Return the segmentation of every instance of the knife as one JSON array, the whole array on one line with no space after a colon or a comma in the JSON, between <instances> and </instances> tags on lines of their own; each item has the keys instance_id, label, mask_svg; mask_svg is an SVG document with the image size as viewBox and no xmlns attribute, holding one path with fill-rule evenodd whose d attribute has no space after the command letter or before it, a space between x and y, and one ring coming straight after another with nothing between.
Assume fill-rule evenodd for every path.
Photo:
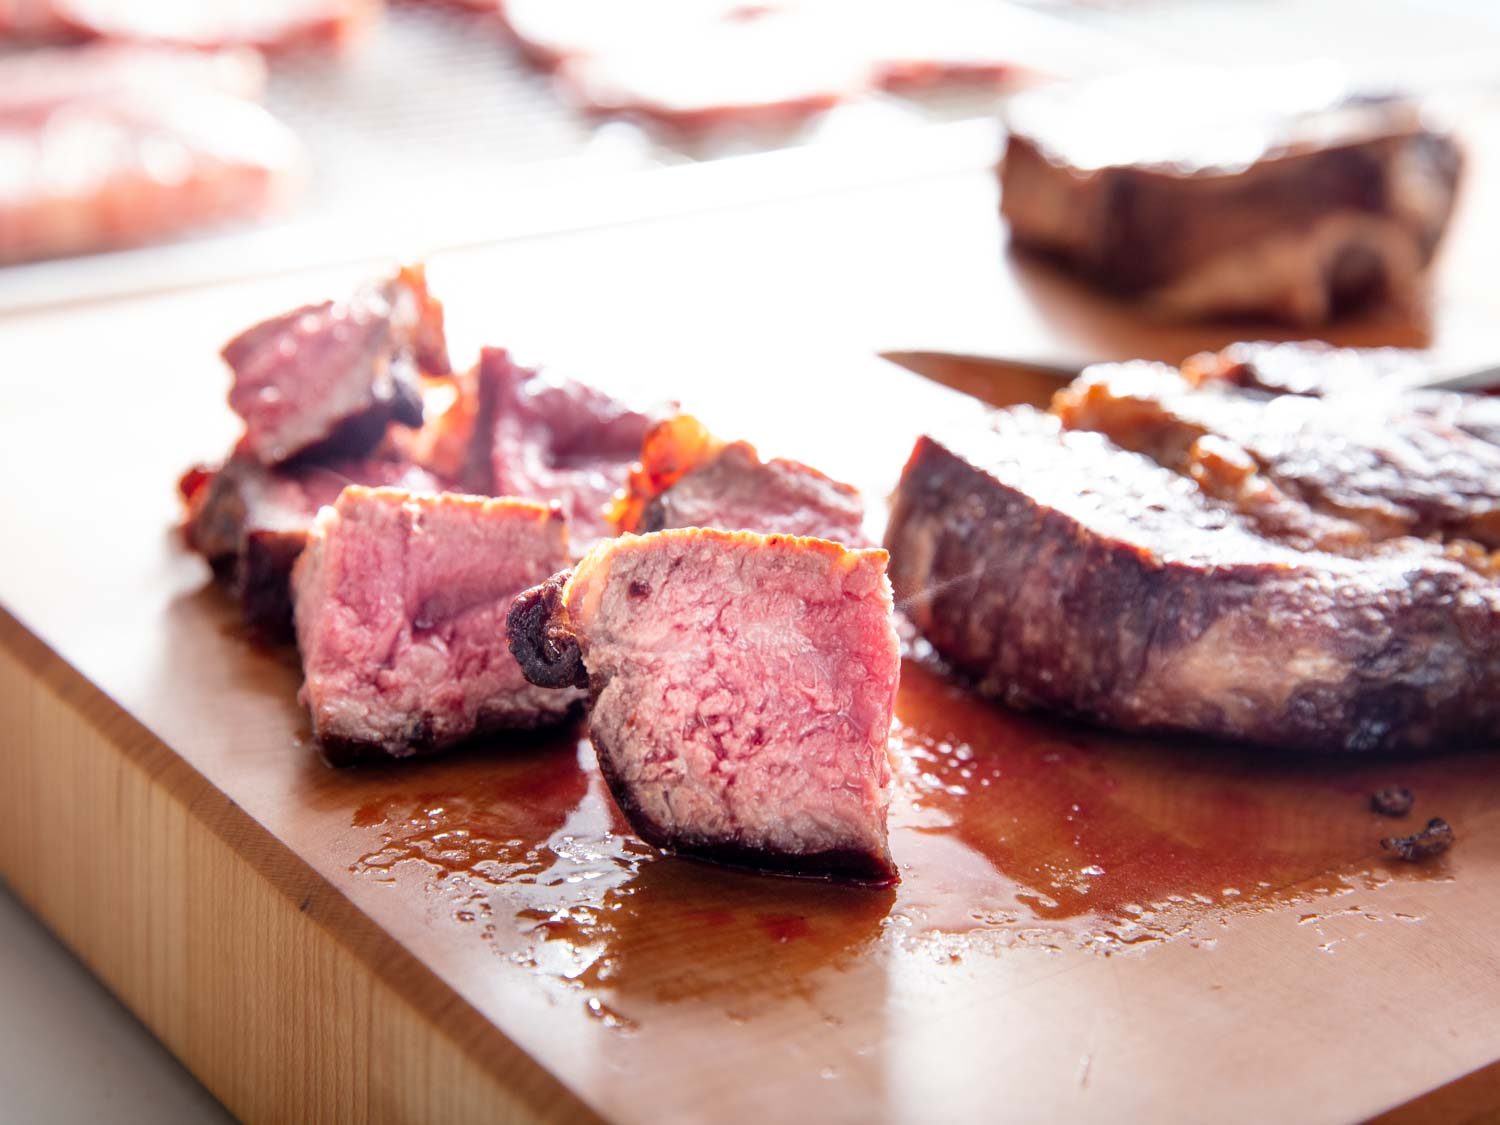
<instances>
[{"instance_id":1,"label":"knife","mask_svg":"<svg viewBox=\"0 0 1500 1125\"><path fill-rule=\"evenodd\" d=\"M1028 358L1014 358L923 350L898 350L881 352L882 358L995 406L1030 405L1045 409L1056 391L1078 376L1089 363L1068 363ZM1500 389L1500 364L1483 366L1450 367L1436 366L1410 385L1412 389L1476 392Z\"/></svg>"}]
</instances>

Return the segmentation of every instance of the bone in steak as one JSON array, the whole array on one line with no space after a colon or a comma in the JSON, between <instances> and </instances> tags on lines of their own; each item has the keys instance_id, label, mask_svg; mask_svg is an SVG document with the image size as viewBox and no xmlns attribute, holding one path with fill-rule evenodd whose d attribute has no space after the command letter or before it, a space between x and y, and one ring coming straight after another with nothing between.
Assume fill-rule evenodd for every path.
<instances>
[{"instance_id":1,"label":"bone in steak","mask_svg":"<svg viewBox=\"0 0 1500 1125\"><path fill-rule=\"evenodd\" d=\"M257 60L241 52L206 56L162 49L100 46L46 51L0 59L0 147L5 153L5 188L0 193L0 264L141 245L228 222L254 218L275 209L295 190L301 179L302 149L294 136L254 101L265 78Z\"/></svg>"},{"instance_id":2,"label":"bone in steak","mask_svg":"<svg viewBox=\"0 0 1500 1125\"><path fill-rule=\"evenodd\" d=\"M508 648L506 615L516 594L568 563L566 521L557 507L516 499L490 499L447 493L436 496L351 486L318 514L293 576L296 631L305 677L301 698L310 710L315 737L336 765L363 759L433 753L474 736L504 729L531 729L568 719L582 696L578 691L541 689L528 683Z\"/></svg>"},{"instance_id":3,"label":"bone in steak","mask_svg":"<svg viewBox=\"0 0 1500 1125\"><path fill-rule=\"evenodd\" d=\"M1398 98L1330 94L1323 74L1288 69L1231 78L1222 73L1153 71L1091 84L1027 92L1006 109L1009 137L1001 171L1002 209L1016 243L1053 254L1114 291L1139 297L1162 312L1190 316L1226 313L1271 315L1302 323L1320 323L1346 308L1380 297L1413 299L1452 212L1462 157L1452 137L1430 125L1419 106Z\"/></svg>"},{"instance_id":4,"label":"bone in steak","mask_svg":"<svg viewBox=\"0 0 1500 1125\"><path fill-rule=\"evenodd\" d=\"M440 307L428 296L421 268L409 268L386 280L362 287L350 299L300 307L252 327L229 342L221 353L234 374L228 401L247 426L238 451L272 466L300 456L360 455L382 440L391 421L416 426L423 420L418 371L440 374L448 370Z\"/></svg>"},{"instance_id":5,"label":"bone in steak","mask_svg":"<svg viewBox=\"0 0 1500 1125\"><path fill-rule=\"evenodd\" d=\"M478 368L478 402L471 461L464 475L465 486L474 492L560 502L570 521L570 534L575 551L581 554L598 540L613 533L607 510L624 484L657 415L640 412L581 382L520 366L502 349L484 348Z\"/></svg>"},{"instance_id":6,"label":"bone in steak","mask_svg":"<svg viewBox=\"0 0 1500 1125\"><path fill-rule=\"evenodd\" d=\"M1015 705L1053 709L1119 729L1195 733L1297 749L1359 751L1430 750L1500 738L1500 582L1493 566L1473 551L1410 538L1364 543L1348 554L1299 548L1273 536L1230 504L1206 495L1195 481L1114 444L1102 434L1065 430L1054 416L1017 408L967 432L919 440L898 487L886 541L898 600L938 653L988 694Z\"/></svg>"},{"instance_id":7,"label":"bone in steak","mask_svg":"<svg viewBox=\"0 0 1500 1125\"><path fill-rule=\"evenodd\" d=\"M679 527L707 527L822 538L852 546L868 546L862 531L864 504L857 490L796 461L778 459L762 462L754 446L746 442L718 442L695 418L681 414L656 426L646 437L639 462L632 470L626 496L615 507L616 520L622 531L647 532Z\"/></svg>"},{"instance_id":8,"label":"bone in steak","mask_svg":"<svg viewBox=\"0 0 1500 1125\"><path fill-rule=\"evenodd\" d=\"M253 632L273 640L292 636L292 608L289 583L292 566L305 545L307 533L319 508L332 503L346 485L391 486L414 492L439 492L442 486L434 476L411 464L380 458L337 461L322 465L308 462L270 469L247 457L233 457L218 471L193 470L184 479L183 494L189 511L184 531L188 544L208 560L239 601L245 623Z\"/></svg>"},{"instance_id":9,"label":"bone in steak","mask_svg":"<svg viewBox=\"0 0 1500 1125\"><path fill-rule=\"evenodd\" d=\"M717 861L788 873L887 883L897 875L887 845L888 737L900 665L883 550L848 550L828 541L700 529L680 529L604 541L567 573L518 597L510 616L511 646L530 680L548 686L588 685L592 698L590 733L605 779L635 829L653 846Z\"/></svg>"}]
</instances>

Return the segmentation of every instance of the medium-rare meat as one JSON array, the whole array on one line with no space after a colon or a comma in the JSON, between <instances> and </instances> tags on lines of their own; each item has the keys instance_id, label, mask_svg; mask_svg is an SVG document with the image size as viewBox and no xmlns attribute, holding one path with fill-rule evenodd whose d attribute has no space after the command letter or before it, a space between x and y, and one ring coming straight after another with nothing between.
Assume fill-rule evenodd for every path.
<instances>
[{"instance_id":1,"label":"medium-rare meat","mask_svg":"<svg viewBox=\"0 0 1500 1125\"><path fill-rule=\"evenodd\" d=\"M0 264L141 245L232 222L257 218L279 207L300 185L304 155L296 138L254 101L264 77L257 60L242 53L203 56L161 49L92 47L69 51L54 49L0 61Z\"/></svg>"},{"instance_id":2,"label":"medium-rare meat","mask_svg":"<svg viewBox=\"0 0 1500 1125\"><path fill-rule=\"evenodd\" d=\"M1282 747L1335 751L1434 750L1500 738L1500 578L1493 564L1433 542L1404 538L1371 544L1351 555L1301 549L1265 534L1231 505L1207 496L1196 483L1095 433L1065 430L1054 416L1017 408L967 432L920 439L898 486L886 539L898 601L938 652L982 691L1017 706L1048 708L1124 730L1188 732Z\"/></svg>"},{"instance_id":3,"label":"medium-rare meat","mask_svg":"<svg viewBox=\"0 0 1500 1125\"><path fill-rule=\"evenodd\" d=\"M528 683L508 648L506 616L515 595L568 563L566 518L555 506L514 499L489 499L448 493L424 496L397 490L350 486L318 514L293 574L296 631L305 677L301 696L311 715L314 735L331 760L341 764L363 759L432 753L479 735L506 729L530 729L566 720L582 697L577 691L541 689Z\"/></svg>"},{"instance_id":4,"label":"medium-rare meat","mask_svg":"<svg viewBox=\"0 0 1500 1125\"><path fill-rule=\"evenodd\" d=\"M518 597L509 617L512 648L530 680L546 686L587 686L592 698L590 734L604 777L636 831L653 846L718 861L784 872L884 883L897 875L887 846L888 738L900 665L883 550L850 550L822 540L698 529L679 529L604 541L567 573Z\"/></svg>"},{"instance_id":5,"label":"medium-rare meat","mask_svg":"<svg viewBox=\"0 0 1500 1125\"><path fill-rule=\"evenodd\" d=\"M621 531L648 532L680 527L707 527L822 538L852 546L868 545L862 531L864 507L859 491L799 462L780 459L762 461L754 447L745 441L726 443L717 440L693 417L681 414L656 426L646 437L638 465L633 468L625 496L616 504L615 517Z\"/></svg>"},{"instance_id":6,"label":"medium-rare meat","mask_svg":"<svg viewBox=\"0 0 1500 1125\"><path fill-rule=\"evenodd\" d=\"M184 480L183 491L188 513L183 532L190 547L206 558L240 603L244 620L255 633L275 640L292 636L292 608L289 583L292 566L304 548L308 532L320 507L332 504L346 485L389 486L413 492L440 492L440 480L412 464L380 458L335 461L324 465L307 462L271 469L243 456L232 458L219 470L192 470Z\"/></svg>"},{"instance_id":7,"label":"medium-rare meat","mask_svg":"<svg viewBox=\"0 0 1500 1125\"><path fill-rule=\"evenodd\" d=\"M613 533L607 510L626 480L657 414L641 412L584 383L521 366L504 349L484 348L478 368L477 414L471 460L464 476L465 485L473 492L560 502L570 521L570 534L575 551L581 554L599 539Z\"/></svg>"},{"instance_id":8,"label":"medium-rare meat","mask_svg":"<svg viewBox=\"0 0 1500 1125\"><path fill-rule=\"evenodd\" d=\"M380 8L379 0L150 0L48 0L60 20L78 32L111 40L164 43L196 48L247 46L273 51L301 47L343 47L363 29Z\"/></svg>"},{"instance_id":9,"label":"medium-rare meat","mask_svg":"<svg viewBox=\"0 0 1500 1125\"><path fill-rule=\"evenodd\" d=\"M1311 325L1370 299L1411 300L1452 212L1462 158L1453 138L1430 123L1420 107L1401 98L1357 96L1331 86L1322 71L1288 70L1229 77L1222 72L1160 71L1024 93L1007 108L1008 142L1001 170L1001 209L1016 244L1050 253L1112 290L1139 298L1165 314L1265 314Z\"/></svg>"},{"instance_id":10,"label":"medium-rare meat","mask_svg":"<svg viewBox=\"0 0 1500 1125\"><path fill-rule=\"evenodd\" d=\"M1372 381L1364 393L1341 393L1324 397L1302 394L1268 394L1223 378L1193 382L1167 365L1139 362L1093 367L1058 395L1053 408L1069 428L1099 431L1124 448L1146 454L1171 469L1194 474L1208 438L1211 447L1241 459L1277 489L1319 514L1355 523L1374 540L1410 535L1468 539L1496 549L1500 540L1500 449L1434 415L1430 398L1380 390Z\"/></svg>"},{"instance_id":11,"label":"medium-rare meat","mask_svg":"<svg viewBox=\"0 0 1500 1125\"><path fill-rule=\"evenodd\" d=\"M428 295L420 268L407 268L394 277L361 287L350 299L300 307L252 327L226 344L221 354L234 375L228 401L247 426L238 451L272 466L300 456L358 456L380 442L392 421L415 427L423 421L419 372L445 373L449 365L442 339L441 309Z\"/></svg>"}]
</instances>

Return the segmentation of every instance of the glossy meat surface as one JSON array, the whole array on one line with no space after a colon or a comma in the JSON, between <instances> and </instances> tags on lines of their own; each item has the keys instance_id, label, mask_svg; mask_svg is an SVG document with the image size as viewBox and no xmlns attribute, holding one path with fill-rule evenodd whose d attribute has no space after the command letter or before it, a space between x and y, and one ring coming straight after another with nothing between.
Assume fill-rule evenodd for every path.
<instances>
[{"instance_id":1,"label":"glossy meat surface","mask_svg":"<svg viewBox=\"0 0 1500 1125\"><path fill-rule=\"evenodd\" d=\"M1326 751L1441 750L1500 737L1500 586L1492 567L1462 549L1408 538L1373 543L1352 554L1303 549L1271 536L1230 504L1206 495L1195 481L1117 446L1101 434L1064 430L1055 417L1017 409L960 433L919 440L898 487L886 540L898 602L941 655L985 693L1017 706L1054 709L1118 729L1191 732L1273 746Z\"/></svg>"},{"instance_id":2,"label":"glossy meat surface","mask_svg":"<svg viewBox=\"0 0 1500 1125\"><path fill-rule=\"evenodd\" d=\"M314 735L334 762L434 752L475 736L503 729L529 729L567 719L579 697L578 692L543 690L528 683L508 648L506 618L513 596L568 563L565 517L553 507L528 501L411 493L353 486L317 516L293 577L296 631L305 675L302 697L312 717Z\"/></svg>"},{"instance_id":3,"label":"glossy meat surface","mask_svg":"<svg viewBox=\"0 0 1500 1125\"><path fill-rule=\"evenodd\" d=\"M572 572L519 598L511 614L513 646L530 679L543 684L587 683L593 700L589 729L602 769L619 804L642 837L656 846L719 861L791 873L887 883L896 876L887 845L888 737L900 667L883 551L852 550L819 540L695 529L681 529L605 541L583 558Z\"/></svg>"},{"instance_id":4,"label":"glossy meat surface","mask_svg":"<svg viewBox=\"0 0 1500 1125\"><path fill-rule=\"evenodd\" d=\"M1267 482L1320 515L1353 522L1374 541L1407 535L1470 539L1492 549L1500 546L1500 449L1435 415L1432 399L1382 391L1376 382L1322 397L1306 394L1267 394L1220 378L1195 385L1175 369L1160 364L1134 363L1094 367L1059 394L1053 408L1067 427L1102 432L1121 447L1143 453L1174 471L1191 474L1206 437L1244 457Z\"/></svg>"}]
</instances>

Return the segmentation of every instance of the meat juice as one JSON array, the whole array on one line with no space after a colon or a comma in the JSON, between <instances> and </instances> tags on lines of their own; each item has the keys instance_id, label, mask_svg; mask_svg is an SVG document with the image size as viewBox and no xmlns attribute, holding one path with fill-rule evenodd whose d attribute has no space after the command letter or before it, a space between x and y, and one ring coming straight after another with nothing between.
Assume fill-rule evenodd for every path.
<instances>
[{"instance_id":1,"label":"meat juice","mask_svg":"<svg viewBox=\"0 0 1500 1125\"><path fill-rule=\"evenodd\" d=\"M1021 715L977 698L927 662L906 661L893 740L892 847L902 878L895 888L870 889L748 873L657 854L633 836L609 798L586 740L563 736L412 765L361 771L367 799L352 812L355 874L420 893L434 922L470 931L501 959L545 975L607 1026L628 1032L652 1005L692 1001L716 1005L737 1020L791 997L809 999L829 975L917 949L937 959L939 971L977 950L1022 957L1068 950L1137 956L1178 941L1210 946L1240 915L1274 909L1298 910L1311 923L1392 879L1451 879L1449 859L1418 867L1384 858L1377 840L1408 824L1372 812L1369 794L1387 783L1404 784L1418 793L1410 824L1441 814L1463 835L1465 820L1496 801L1492 757L1478 754L1419 760L1310 757L1204 743L1131 739L1042 716Z\"/></svg>"}]
</instances>

